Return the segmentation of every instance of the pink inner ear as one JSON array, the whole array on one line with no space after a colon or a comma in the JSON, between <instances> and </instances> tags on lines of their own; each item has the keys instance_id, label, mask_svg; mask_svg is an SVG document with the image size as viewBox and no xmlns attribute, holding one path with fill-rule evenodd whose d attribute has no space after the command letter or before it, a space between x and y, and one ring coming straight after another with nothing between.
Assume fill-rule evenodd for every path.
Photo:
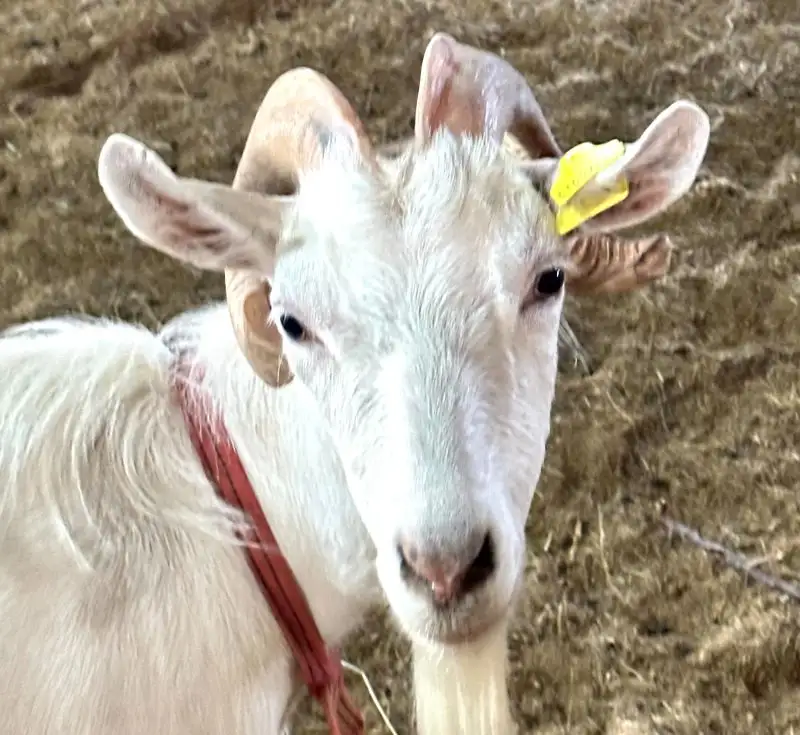
<instances>
[{"instance_id":1,"label":"pink inner ear","mask_svg":"<svg viewBox=\"0 0 800 735\"><path fill-rule=\"evenodd\" d=\"M668 182L657 176L644 176L631 179L628 197L624 200L605 212L599 214L591 220L592 229L607 227L615 228L626 227L654 216L662 209L669 196L670 190Z\"/></svg>"},{"instance_id":2,"label":"pink inner ear","mask_svg":"<svg viewBox=\"0 0 800 735\"><path fill-rule=\"evenodd\" d=\"M191 257L201 253L212 257L221 255L229 249L229 243L223 231L201 215L196 205L170 196L159 190L150 182L143 178L141 182L142 193L151 200L156 222L156 228L159 244L168 249L178 257Z\"/></svg>"}]
</instances>

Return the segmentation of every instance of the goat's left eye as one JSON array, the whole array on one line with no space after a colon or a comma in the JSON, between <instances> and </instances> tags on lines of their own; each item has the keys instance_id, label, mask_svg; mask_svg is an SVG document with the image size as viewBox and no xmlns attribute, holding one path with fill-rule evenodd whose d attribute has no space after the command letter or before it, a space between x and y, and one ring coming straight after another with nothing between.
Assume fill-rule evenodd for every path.
<instances>
[{"instance_id":1,"label":"goat's left eye","mask_svg":"<svg viewBox=\"0 0 800 735\"><path fill-rule=\"evenodd\" d=\"M282 314L280 317L280 323L283 330L288 337L294 341L301 341L305 339L307 335L305 326L296 318L288 314Z\"/></svg>"},{"instance_id":2,"label":"goat's left eye","mask_svg":"<svg viewBox=\"0 0 800 735\"><path fill-rule=\"evenodd\" d=\"M565 278L565 273L563 269L559 268L553 268L543 272L537 277L534 288L537 296L546 298L554 296L558 294L564 286Z\"/></svg>"}]
</instances>

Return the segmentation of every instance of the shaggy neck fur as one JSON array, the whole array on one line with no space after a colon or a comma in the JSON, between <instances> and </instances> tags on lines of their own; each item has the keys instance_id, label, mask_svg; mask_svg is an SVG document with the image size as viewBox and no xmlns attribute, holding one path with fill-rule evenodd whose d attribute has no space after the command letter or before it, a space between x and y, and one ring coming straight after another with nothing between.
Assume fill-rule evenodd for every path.
<instances>
[{"instance_id":1,"label":"shaggy neck fur","mask_svg":"<svg viewBox=\"0 0 800 735\"><path fill-rule=\"evenodd\" d=\"M168 326L161 340L142 328L105 321L62 319L24 325L5 334L0 351L0 374L5 375L0 407L6 431L0 447L0 609L1 691L0 732L34 735L114 733L118 735L276 735L296 681L292 659L232 534L240 519L222 505L196 457L171 389L174 355L164 340L192 351L205 374L202 385L221 412L277 538L307 596L324 638L338 644L379 597L372 564L372 548L349 498L340 465L311 402L299 384L271 392L253 374L237 347L225 306L186 315ZM44 661L55 677L42 675Z\"/></svg>"},{"instance_id":2,"label":"shaggy neck fur","mask_svg":"<svg viewBox=\"0 0 800 735\"><path fill-rule=\"evenodd\" d=\"M194 362L202 368L201 389L225 423L278 542L306 594L324 637L331 643L338 643L352 626L351 621L380 599L380 591L373 570L374 550L352 502L338 455L314 402L298 380L278 390L270 389L255 375L236 346L226 310L217 306L184 315L167 325L161 336L172 348L194 354Z\"/></svg>"}]
</instances>

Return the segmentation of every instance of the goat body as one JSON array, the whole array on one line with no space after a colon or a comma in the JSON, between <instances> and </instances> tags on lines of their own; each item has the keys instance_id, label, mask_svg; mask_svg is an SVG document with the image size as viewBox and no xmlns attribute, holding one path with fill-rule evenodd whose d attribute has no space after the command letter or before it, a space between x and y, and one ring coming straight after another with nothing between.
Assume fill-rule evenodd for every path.
<instances>
[{"instance_id":1,"label":"goat body","mask_svg":"<svg viewBox=\"0 0 800 735\"><path fill-rule=\"evenodd\" d=\"M218 500L194 452L171 386L175 355L160 337L138 327L104 321L64 319L18 327L0 342L0 374L7 376L0 398L4 426L0 454L0 475L3 479L0 512L0 702L0 732L31 735L163 734L276 733L294 682L292 660L239 548L230 542L237 519ZM256 378L236 346L225 307L213 307L185 316L168 325L163 335L191 350L203 368L202 388L218 406L279 543L306 594L324 638L339 643L378 596L370 544L347 491L339 461L314 405L299 386L272 392Z\"/></svg>"}]
</instances>

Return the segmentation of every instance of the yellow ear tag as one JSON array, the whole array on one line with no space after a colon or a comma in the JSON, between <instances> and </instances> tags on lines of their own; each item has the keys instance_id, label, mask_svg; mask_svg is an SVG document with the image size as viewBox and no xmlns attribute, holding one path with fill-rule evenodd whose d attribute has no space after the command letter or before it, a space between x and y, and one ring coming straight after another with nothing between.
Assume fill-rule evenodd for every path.
<instances>
[{"instance_id":1,"label":"yellow ear tag","mask_svg":"<svg viewBox=\"0 0 800 735\"><path fill-rule=\"evenodd\" d=\"M585 142L571 149L560 159L550 191L550 196L557 208L556 224L559 235L566 234L594 216L625 199L629 192L628 183L624 176L619 177L609 188L595 188L585 191L581 191L596 175L609 167L624 155L625 147L620 140L612 140L600 145Z\"/></svg>"}]
</instances>

